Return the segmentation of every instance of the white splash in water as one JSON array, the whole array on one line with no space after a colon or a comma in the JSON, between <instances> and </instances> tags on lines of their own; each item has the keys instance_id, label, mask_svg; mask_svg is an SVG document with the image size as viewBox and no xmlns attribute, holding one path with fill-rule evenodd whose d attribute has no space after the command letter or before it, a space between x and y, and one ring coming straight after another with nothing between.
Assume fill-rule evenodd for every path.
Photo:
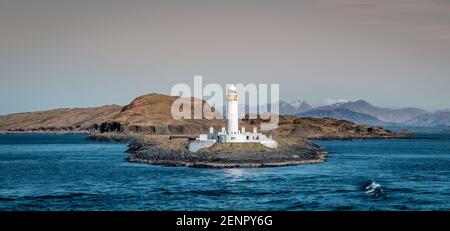
<instances>
[{"instance_id":1,"label":"white splash in water","mask_svg":"<svg viewBox=\"0 0 450 231\"><path fill-rule=\"evenodd\" d=\"M378 197L381 193L382 195L383 191L380 184L377 183L373 181L368 185L365 187L366 191L365 193L370 195L373 196Z\"/></svg>"}]
</instances>

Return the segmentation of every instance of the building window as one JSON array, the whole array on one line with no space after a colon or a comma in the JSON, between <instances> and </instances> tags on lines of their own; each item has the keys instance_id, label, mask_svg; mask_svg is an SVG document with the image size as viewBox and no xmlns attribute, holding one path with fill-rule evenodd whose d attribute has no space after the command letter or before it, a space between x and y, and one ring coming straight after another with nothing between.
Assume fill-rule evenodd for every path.
<instances>
[{"instance_id":1,"label":"building window","mask_svg":"<svg viewBox=\"0 0 450 231\"><path fill-rule=\"evenodd\" d=\"M247 140L249 140L249 136L246 136Z\"/></svg>"}]
</instances>

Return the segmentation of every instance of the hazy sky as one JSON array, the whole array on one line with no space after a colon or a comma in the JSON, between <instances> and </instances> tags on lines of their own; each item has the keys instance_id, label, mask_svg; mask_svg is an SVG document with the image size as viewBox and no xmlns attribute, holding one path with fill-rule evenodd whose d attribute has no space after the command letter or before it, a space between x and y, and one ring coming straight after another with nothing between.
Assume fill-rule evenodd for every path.
<instances>
[{"instance_id":1,"label":"hazy sky","mask_svg":"<svg viewBox=\"0 0 450 231\"><path fill-rule=\"evenodd\" d=\"M63 107L83 107L107 104L126 104L135 97L150 92L170 93L171 86L181 82L192 83L194 74L203 74L205 83L280 83L281 99L288 101L301 98L316 104L341 99L355 100L364 99L376 105L391 107L415 106L431 110L450 107L450 0L362 0L274 1L254 0L199 1L185 0L176 1L124 0L0 0L0 114Z\"/></svg>"}]
</instances>

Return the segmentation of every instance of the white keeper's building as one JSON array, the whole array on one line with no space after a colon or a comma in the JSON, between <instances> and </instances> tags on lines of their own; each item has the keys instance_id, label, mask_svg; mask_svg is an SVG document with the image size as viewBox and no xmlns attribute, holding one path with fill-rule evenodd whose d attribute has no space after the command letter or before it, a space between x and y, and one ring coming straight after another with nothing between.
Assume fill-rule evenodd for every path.
<instances>
[{"instance_id":1,"label":"white keeper's building","mask_svg":"<svg viewBox=\"0 0 450 231\"><path fill-rule=\"evenodd\" d=\"M195 152L202 148L213 146L212 145L217 142L224 143L259 143L267 147L272 148L278 148L278 143L270 137L258 132L256 127L254 127L252 132L246 132L245 127L243 127L239 130L238 100L236 87L233 85L229 87L227 94L227 127L225 130L224 126L221 131L215 133L212 126L208 134L201 134L196 140L189 143L189 151Z\"/></svg>"}]
</instances>

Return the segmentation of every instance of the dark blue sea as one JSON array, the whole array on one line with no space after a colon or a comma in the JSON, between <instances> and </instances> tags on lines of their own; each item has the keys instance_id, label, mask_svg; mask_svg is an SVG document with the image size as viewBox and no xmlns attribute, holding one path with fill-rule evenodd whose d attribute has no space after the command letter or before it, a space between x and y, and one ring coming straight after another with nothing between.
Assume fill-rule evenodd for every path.
<instances>
[{"instance_id":1,"label":"dark blue sea","mask_svg":"<svg viewBox=\"0 0 450 231\"><path fill-rule=\"evenodd\" d=\"M128 156L126 144L88 142L83 135L0 135L0 210L194 210L450 210L450 135L420 135L421 139L403 140L320 141L316 142L325 147L329 153L327 161L321 164L274 168L242 169L204 169L181 167L169 167L132 163L127 163L124 159Z\"/></svg>"}]
</instances>

